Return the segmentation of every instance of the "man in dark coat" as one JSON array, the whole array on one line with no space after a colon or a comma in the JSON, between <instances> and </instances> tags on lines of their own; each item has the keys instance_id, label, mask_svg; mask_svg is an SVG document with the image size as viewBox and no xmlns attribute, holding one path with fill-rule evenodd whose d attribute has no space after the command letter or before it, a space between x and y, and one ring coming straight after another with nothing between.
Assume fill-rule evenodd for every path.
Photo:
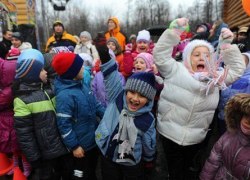
<instances>
[{"instance_id":1,"label":"man in dark coat","mask_svg":"<svg viewBox=\"0 0 250 180\"><path fill-rule=\"evenodd\" d=\"M3 30L3 39L0 43L0 58L5 59L7 54L10 49L12 44L11 41L12 35L12 31L11 31L7 29L5 30Z\"/></svg>"}]
</instances>

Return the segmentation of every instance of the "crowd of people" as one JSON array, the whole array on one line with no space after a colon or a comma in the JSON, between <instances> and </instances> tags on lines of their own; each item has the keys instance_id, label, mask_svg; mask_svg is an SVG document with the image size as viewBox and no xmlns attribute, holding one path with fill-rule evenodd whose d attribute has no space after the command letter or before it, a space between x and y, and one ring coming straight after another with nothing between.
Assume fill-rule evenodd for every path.
<instances>
[{"instance_id":1,"label":"crowd of people","mask_svg":"<svg viewBox=\"0 0 250 180\"><path fill-rule=\"evenodd\" d=\"M106 180L120 180L151 179L157 157L157 147L160 142L163 148L169 180L250 179L250 78L249 73L250 61L250 26L231 29L222 21L217 21L212 24L200 23L192 33L188 19L180 18L173 20L156 43L151 40L150 32L144 29L135 34L131 34L128 43L126 37L120 30L119 20L115 17L107 19L107 33L100 32L94 40L90 32L82 31L78 37L67 33L62 21L54 21L53 26L53 35L48 39L44 52L32 48L31 44L25 41L21 33L4 30L3 39L0 43L0 155L2 159L0 163L0 175L15 175L17 168L21 169L24 178L42 180L94 180L99 178L96 173L98 161L100 161L101 179ZM5 168L1 163L7 164Z\"/></svg>"}]
</instances>

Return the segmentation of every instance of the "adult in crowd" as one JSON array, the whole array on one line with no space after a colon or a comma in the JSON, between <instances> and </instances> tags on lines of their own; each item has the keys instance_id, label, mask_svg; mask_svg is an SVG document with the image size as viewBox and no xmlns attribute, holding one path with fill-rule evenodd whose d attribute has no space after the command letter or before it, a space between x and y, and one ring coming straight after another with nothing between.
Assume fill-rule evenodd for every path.
<instances>
[{"instance_id":1,"label":"adult in crowd","mask_svg":"<svg viewBox=\"0 0 250 180\"><path fill-rule=\"evenodd\" d=\"M198 39L200 39L207 40L210 34L211 25L208 23L202 23L197 25L195 30L194 35L191 40Z\"/></svg>"},{"instance_id":2,"label":"adult in crowd","mask_svg":"<svg viewBox=\"0 0 250 180\"><path fill-rule=\"evenodd\" d=\"M120 27L118 19L115 17L110 17L108 20L108 30L105 34L105 36L107 40L111 37L115 37L117 40L122 49L123 52L125 50L126 40L126 36L121 32L120 31Z\"/></svg>"},{"instance_id":3,"label":"adult in crowd","mask_svg":"<svg viewBox=\"0 0 250 180\"><path fill-rule=\"evenodd\" d=\"M12 31L8 30L10 29L7 29L3 30L3 39L0 43L0 58L5 59L6 56L11 47L12 43L11 42L12 35Z\"/></svg>"},{"instance_id":4,"label":"adult in crowd","mask_svg":"<svg viewBox=\"0 0 250 180\"><path fill-rule=\"evenodd\" d=\"M68 33L65 31L63 23L60 21L55 21L53 24L53 34L48 40L46 44L46 46L45 51L48 52L51 48L60 46L64 46L68 47L71 46L75 47L77 43L77 42L76 38L72 35Z\"/></svg>"},{"instance_id":5,"label":"adult in crowd","mask_svg":"<svg viewBox=\"0 0 250 180\"><path fill-rule=\"evenodd\" d=\"M219 41L219 37L221 33L221 29L224 28L228 28L228 25L223 22L224 21L219 20L215 22L214 22L211 29L210 28L210 33L208 39L208 41L212 44L215 49L217 48Z\"/></svg>"},{"instance_id":6,"label":"adult in crowd","mask_svg":"<svg viewBox=\"0 0 250 180\"><path fill-rule=\"evenodd\" d=\"M24 42L24 36L19 32L14 32L12 35L11 43L12 43L11 49L14 48L18 48L20 51L21 52L27 49L31 49L32 47L31 43L27 42Z\"/></svg>"},{"instance_id":7,"label":"adult in crowd","mask_svg":"<svg viewBox=\"0 0 250 180\"><path fill-rule=\"evenodd\" d=\"M238 31L237 42L237 44L241 52L243 53L247 51L249 51L248 47L247 49L247 44L249 44L249 38L247 33L249 28L247 27L240 27Z\"/></svg>"},{"instance_id":8,"label":"adult in crowd","mask_svg":"<svg viewBox=\"0 0 250 180\"><path fill-rule=\"evenodd\" d=\"M77 45L76 46L74 50L74 53L78 54L82 53L86 53L91 56L95 63L99 58L99 56L97 51L95 45L92 44L92 38L91 34L87 31L82 31L80 34L80 43Z\"/></svg>"}]
</instances>

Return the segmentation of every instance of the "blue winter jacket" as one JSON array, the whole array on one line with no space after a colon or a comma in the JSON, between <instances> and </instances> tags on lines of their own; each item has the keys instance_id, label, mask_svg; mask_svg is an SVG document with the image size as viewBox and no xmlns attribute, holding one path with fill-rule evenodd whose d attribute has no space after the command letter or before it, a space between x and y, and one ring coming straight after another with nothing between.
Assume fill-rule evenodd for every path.
<instances>
[{"instance_id":1,"label":"blue winter jacket","mask_svg":"<svg viewBox=\"0 0 250 180\"><path fill-rule=\"evenodd\" d=\"M67 147L71 150L73 150L79 146L81 146L86 152L96 146L94 133L98 124L96 119L96 115L102 118L104 113L104 109L99 102L98 103L90 90L90 88L85 85L83 85L81 81L61 79L60 77L57 77L54 82L56 95L56 101L57 121L58 127L64 142Z\"/></svg>"},{"instance_id":2,"label":"blue winter jacket","mask_svg":"<svg viewBox=\"0 0 250 180\"><path fill-rule=\"evenodd\" d=\"M117 70L117 66L114 60L110 60L110 61L102 65L101 67L104 77L105 86L107 93L109 104L101 121L95 133L96 137L96 142L103 155L107 158L115 162L118 156L118 145L117 141L113 140L114 136L118 132L119 124L119 116L122 109L124 108L129 111L127 107L126 100L126 94L123 89L120 77ZM134 123L138 131L136 142L133 151L133 155L135 160L134 163L118 163L125 165L130 166L138 164L142 159L145 161L151 161L155 158L156 146L156 137L155 120L151 112L153 105L153 101L149 101L144 107L135 112L129 112L135 116Z\"/></svg>"},{"instance_id":3,"label":"blue winter jacket","mask_svg":"<svg viewBox=\"0 0 250 180\"><path fill-rule=\"evenodd\" d=\"M220 100L219 103L218 107L219 109L219 113L218 115L219 119L224 121L224 109L227 102L231 97L238 93L250 93L250 69L246 69L245 73L236 81L226 89L221 92Z\"/></svg>"}]
</instances>

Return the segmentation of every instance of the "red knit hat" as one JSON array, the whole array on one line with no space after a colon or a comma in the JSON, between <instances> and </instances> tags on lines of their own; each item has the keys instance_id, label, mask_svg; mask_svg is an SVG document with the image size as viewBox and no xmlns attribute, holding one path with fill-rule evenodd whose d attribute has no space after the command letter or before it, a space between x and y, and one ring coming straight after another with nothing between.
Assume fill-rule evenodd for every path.
<instances>
[{"instance_id":1,"label":"red knit hat","mask_svg":"<svg viewBox=\"0 0 250 180\"><path fill-rule=\"evenodd\" d=\"M77 75L81 69L83 65L83 60L79 55L72 53L64 52L62 52L54 56L52 63L52 66L59 76L64 79L74 79Z\"/></svg>"}]
</instances>

